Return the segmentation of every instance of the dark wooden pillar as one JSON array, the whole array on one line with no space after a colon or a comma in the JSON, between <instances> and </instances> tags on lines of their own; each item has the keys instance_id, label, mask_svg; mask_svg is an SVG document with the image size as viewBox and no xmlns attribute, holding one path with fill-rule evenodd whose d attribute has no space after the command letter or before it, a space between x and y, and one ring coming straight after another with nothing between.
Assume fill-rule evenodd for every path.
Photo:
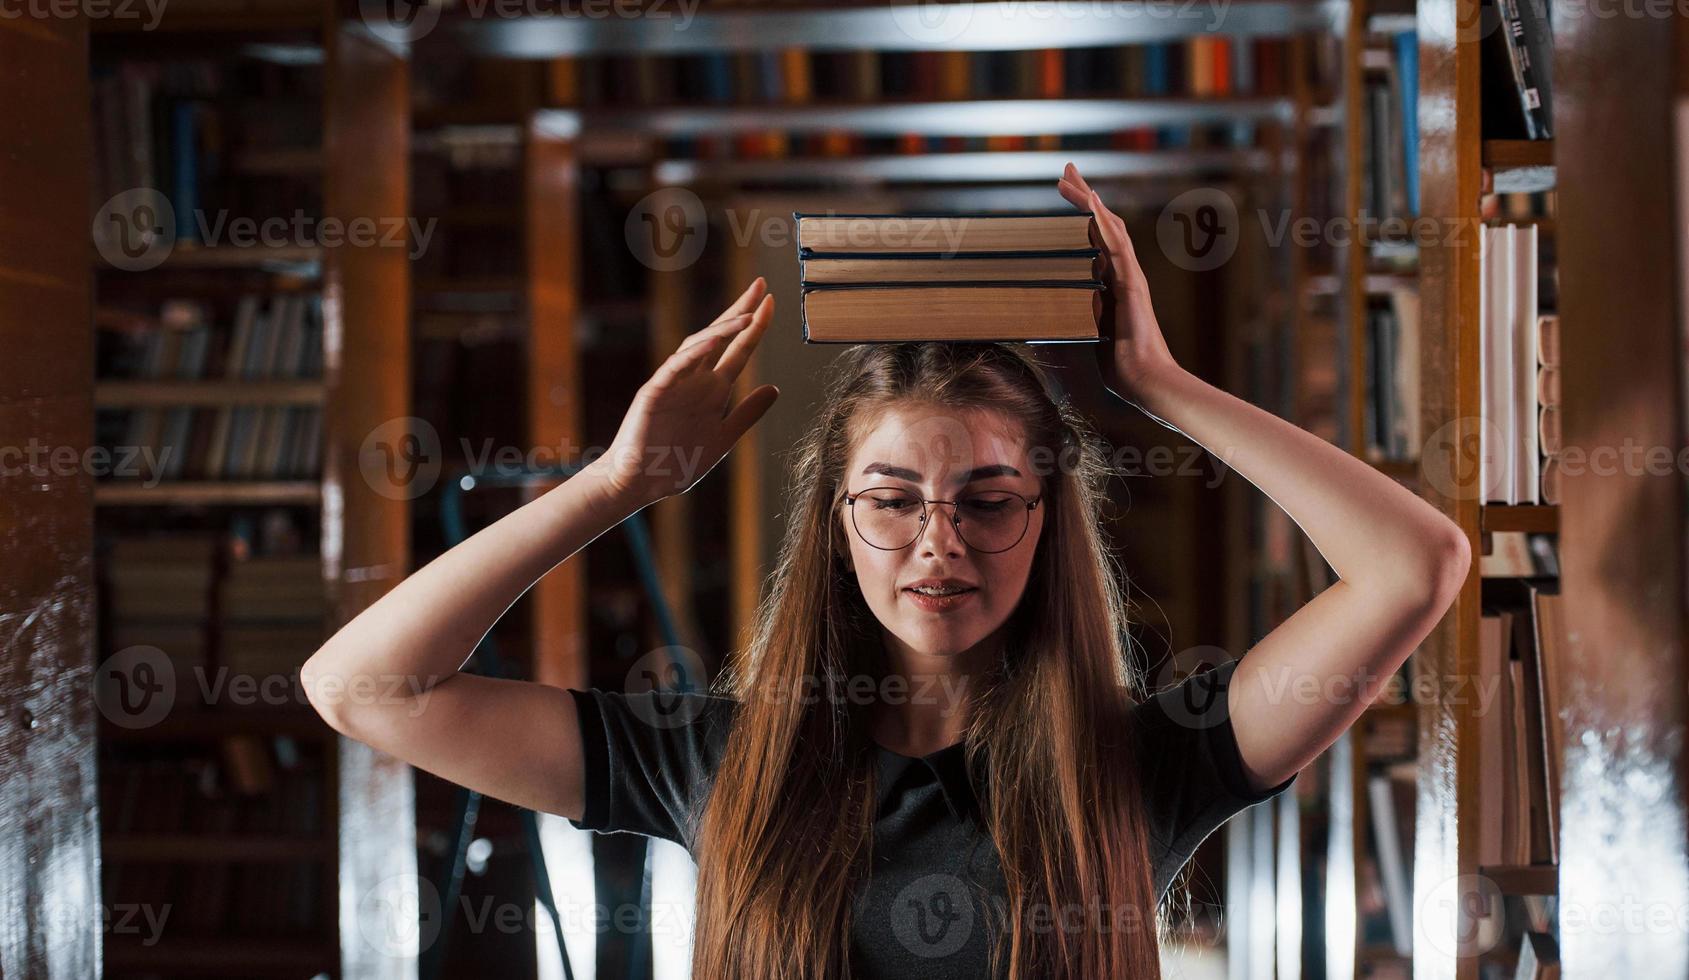
<instances>
[{"instance_id":1,"label":"dark wooden pillar","mask_svg":"<svg viewBox=\"0 0 1689 980\"><path fill-rule=\"evenodd\" d=\"M323 551L327 581L335 600L333 625L338 628L402 580L410 569L408 501L378 491L363 475L359 457L369 433L410 414L408 249L350 243L327 252L324 313L328 393ZM417 957L401 943L373 943L369 937L403 936L416 927L425 941L436 933L439 921L405 922L429 896L418 893L413 776L409 766L356 741L340 739L337 816L340 833L337 893L342 975L349 980L416 977ZM341 24L331 15L325 33L328 67L325 119L327 212L343 221L391 221L409 216L409 66L405 56L349 22Z\"/></svg>"},{"instance_id":2,"label":"dark wooden pillar","mask_svg":"<svg viewBox=\"0 0 1689 980\"><path fill-rule=\"evenodd\" d=\"M0 946L0 977L92 977L100 974L100 906L92 649L92 476L88 462L93 430L89 86L87 23L79 18L43 19L25 12L21 19L0 18L0 260L0 828L0 920L8 923L8 937Z\"/></svg>"},{"instance_id":3,"label":"dark wooden pillar","mask_svg":"<svg viewBox=\"0 0 1689 980\"><path fill-rule=\"evenodd\" d=\"M1655 17L1593 17L1581 3L1554 4L1555 161L1558 168L1564 446L1581 450L1583 463L1564 475L1561 510L1564 737L1559 884L1563 975L1570 977L1682 976L1689 972L1689 939L1680 920L1659 928L1659 909L1689 907L1689 843L1686 839L1685 724L1689 722L1686 536L1685 407L1689 403L1683 343L1689 263L1685 220L1689 183L1689 96L1684 23Z\"/></svg>"}]
</instances>

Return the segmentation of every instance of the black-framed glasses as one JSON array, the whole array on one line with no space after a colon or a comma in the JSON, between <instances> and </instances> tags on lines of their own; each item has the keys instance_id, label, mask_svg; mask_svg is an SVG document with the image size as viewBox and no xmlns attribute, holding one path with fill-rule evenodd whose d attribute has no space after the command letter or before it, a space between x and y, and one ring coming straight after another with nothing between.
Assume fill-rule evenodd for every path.
<instances>
[{"instance_id":1,"label":"black-framed glasses","mask_svg":"<svg viewBox=\"0 0 1689 980\"><path fill-rule=\"evenodd\" d=\"M916 541L926 526L930 505L951 504L954 511L952 523L963 542L973 551L989 554L1009 550L1019 543L1030 524L1030 513L1041 502L1041 496L1029 499L1013 491L1001 490L981 490L968 493L954 500L927 500L910 491L894 487L873 487L844 497L851 510L853 526L864 541L877 549L895 551L908 547Z\"/></svg>"}]
</instances>

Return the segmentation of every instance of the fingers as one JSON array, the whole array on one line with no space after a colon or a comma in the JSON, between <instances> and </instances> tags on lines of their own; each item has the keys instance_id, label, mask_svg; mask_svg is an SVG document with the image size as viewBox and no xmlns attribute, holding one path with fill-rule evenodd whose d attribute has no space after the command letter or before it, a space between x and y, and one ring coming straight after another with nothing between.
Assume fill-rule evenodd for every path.
<instances>
[{"instance_id":1,"label":"fingers","mask_svg":"<svg viewBox=\"0 0 1689 980\"><path fill-rule=\"evenodd\" d=\"M778 398L780 389L770 383L758 387L737 404L723 421L723 435L725 439L724 454L762 417Z\"/></svg>"},{"instance_id":2,"label":"fingers","mask_svg":"<svg viewBox=\"0 0 1689 980\"><path fill-rule=\"evenodd\" d=\"M1063 176L1064 180L1077 186L1080 191L1087 194L1091 192L1092 188L1079 172L1077 167L1070 161L1064 168Z\"/></svg>"},{"instance_id":3,"label":"fingers","mask_svg":"<svg viewBox=\"0 0 1689 980\"><path fill-rule=\"evenodd\" d=\"M1058 181L1058 191L1070 202L1091 212L1098 231L1103 240L1100 244L1113 255L1119 248L1132 249L1123 221L1103 203L1100 197L1079 172L1075 165L1070 162L1064 168L1063 175Z\"/></svg>"},{"instance_id":4,"label":"fingers","mask_svg":"<svg viewBox=\"0 0 1689 980\"><path fill-rule=\"evenodd\" d=\"M724 322L718 326L707 328L687 338L680 348L665 361L653 378L661 383L668 383L690 374L704 363L715 363L713 355L719 351L734 327L742 327L750 322L750 315L746 314Z\"/></svg>"},{"instance_id":5,"label":"fingers","mask_svg":"<svg viewBox=\"0 0 1689 980\"><path fill-rule=\"evenodd\" d=\"M1073 163L1069 162L1065 165L1062 176L1058 181L1058 192L1071 203L1078 207L1088 208L1090 188Z\"/></svg>"},{"instance_id":6,"label":"fingers","mask_svg":"<svg viewBox=\"0 0 1689 980\"><path fill-rule=\"evenodd\" d=\"M1105 209L1096 193L1092 191L1090 196L1095 214L1096 227L1103 240L1104 248L1110 259L1109 265L1118 277L1122 286L1131 286L1141 278L1142 273L1135 254L1135 249L1122 219Z\"/></svg>"},{"instance_id":7,"label":"fingers","mask_svg":"<svg viewBox=\"0 0 1689 980\"><path fill-rule=\"evenodd\" d=\"M713 326L735 316L750 313L766 292L767 285L764 277L758 276L751 283L727 310L711 324Z\"/></svg>"},{"instance_id":8,"label":"fingers","mask_svg":"<svg viewBox=\"0 0 1689 980\"><path fill-rule=\"evenodd\" d=\"M687 351L698 344L725 335L730 335L750 323L753 313L747 312L742 314L724 318L684 338L677 352Z\"/></svg>"},{"instance_id":9,"label":"fingers","mask_svg":"<svg viewBox=\"0 0 1689 980\"><path fill-rule=\"evenodd\" d=\"M725 352L714 369L716 374L730 385L735 382L771 322L774 305L774 296L768 293L758 304L746 329L742 329L735 334Z\"/></svg>"}]
</instances>

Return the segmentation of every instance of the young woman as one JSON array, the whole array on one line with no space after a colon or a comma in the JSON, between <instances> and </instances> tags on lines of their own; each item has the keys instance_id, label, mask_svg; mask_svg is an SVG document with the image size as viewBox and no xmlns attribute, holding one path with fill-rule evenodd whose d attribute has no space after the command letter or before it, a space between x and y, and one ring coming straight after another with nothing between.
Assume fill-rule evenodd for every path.
<instances>
[{"instance_id":1,"label":"young woman","mask_svg":"<svg viewBox=\"0 0 1689 980\"><path fill-rule=\"evenodd\" d=\"M1175 874L1205 837L1238 810L1279 793L1350 724L1442 615L1469 570L1468 544L1453 523L1363 461L1184 372L1169 355L1126 229L1070 164L1057 187L1074 206L1092 211L1108 264L1109 334L1097 354L1109 390L1219 455L1296 519L1341 578L1238 659L1151 693L1125 659L1122 586L1097 525L1108 471L1090 427L1051 395L1044 373L1022 344L891 344L846 349L795 461L784 545L753 635L708 694L566 690L457 672L480 638L536 579L634 512L696 484L773 403L779 392L765 384L732 405L731 387L769 324L774 301L759 278L713 325L688 338L638 393L608 453L573 478L429 563L335 634L301 672L314 704L337 730L452 781L596 830L634 831L685 843L699 864L693 975L702 978L986 977L1157 978L1158 908ZM416 678L415 693L397 700L338 697L367 676ZM647 465L657 446L699 463L689 472Z\"/></svg>"}]
</instances>

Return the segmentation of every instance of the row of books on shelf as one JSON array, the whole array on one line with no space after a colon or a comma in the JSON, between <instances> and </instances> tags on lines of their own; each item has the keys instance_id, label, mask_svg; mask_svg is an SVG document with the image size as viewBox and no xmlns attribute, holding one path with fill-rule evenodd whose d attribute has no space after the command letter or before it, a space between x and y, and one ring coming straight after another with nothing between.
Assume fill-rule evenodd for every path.
<instances>
[{"instance_id":1,"label":"row of books on shelf","mask_svg":"<svg viewBox=\"0 0 1689 980\"><path fill-rule=\"evenodd\" d=\"M1369 453L1396 460L1419 458L1422 446L1420 414L1420 306L1417 291L1398 288L1368 307L1367 320L1365 427Z\"/></svg>"},{"instance_id":2,"label":"row of books on shelf","mask_svg":"<svg viewBox=\"0 0 1689 980\"><path fill-rule=\"evenodd\" d=\"M1527 223L1540 223L1557 212L1557 192L1551 188L1546 190L1521 193L1496 193L1484 194L1480 199L1480 217L1487 221ZM1545 237L1538 245L1546 245L1552 240Z\"/></svg>"},{"instance_id":3,"label":"row of books on shelf","mask_svg":"<svg viewBox=\"0 0 1689 980\"><path fill-rule=\"evenodd\" d=\"M1564 738L1559 717L1560 693L1557 685L1564 661L1564 623L1559 594L1521 583L1499 582L1485 585L1493 599L1479 620L1479 677L1492 691L1479 690L1479 783L1477 858L1481 865L1540 865L1558 863L1559 805Z\"/></svg>"},{"instance_id":4,"label":"row of books on shelf","mask_svg":"<svg viewBox=\"0 0 1689 980\"><path fill-rule=\"evenodd\" d=\"M1247 149L1259 145L1262 130L1250 122L1240 121L1231 123L1137 127L1107 132L1029 135L991 135L867 134L839 131L816 133L790 133L774 130L727 134L704 134L669 137L660 142L659 151L664 160L782 159L787 158L846 159L857 157L902 156L942 153L977 153L1035 151L1127 151Z\"/></svg>"},{"instance_id":5,"label":"row of books on shelf","mask_svg":"<svg viewBox=\"0 0 1689 980\"><path fill-rule=\"evenodd\" d=\"M961 341L1014 340L1041 342L1098 340L1102 285L1097 276L1099 251L1090 239L1091 214L1069 211L1044 213L940 213L904 215L796 213L803 335L806 343L930 340Z\"/></svg>"},{"instance_id":6,"label":"row of books on shelf","mask_svg":"<svg viewBox=\"0 0 1689 980\"><path fill-rule=\"evenodd\" d=\"M99 577L105 625L109 632L102 646L111 653L139 645L158 648L170 659L180 685L196 684L191 679L224 667L230 674L260 677L292 674L322 641L329 612L319 555L308 553L263 555L235 558L219 553L221 540L213 535L195 533L170 536L146 535L113 538L105 544ZM196 699L178 697L178 704L191 705ZM182 688L198 695L198 686Z\"/></svg>"},{"instance_id":7,"label":"row of books on shelf","mask_svg":"<svg viewBox=\"0 0 1689 980\"><path fill-rule=\"evenodd\" d=\"M1482 420L1479 444L1479 483L1486 501L1510 504L1555 503L1559 500L1558 455L1561 451L1558 371L1559 317L1541 308L1539 279L1544 266L1539 262L1538 231L1536 225L1484 227L1481 248L1480 309L1480 408Z\"/></svg>"},{"instance_id":8,"label":"row of books on shelf","mask_svg":"<svg viewBox=\"0 0 1689 980\"><path fill-rule=\"evenodd\" d=\"M101 790L106 859L103 863L103 888L109 908L152 908L152 923L132 922L141 940L192 939L219 935L298 936L323 930L323 862L309 858L225 860L189 855L177 859L145 853L150 840L189 837L214 846L243 835L300 840L307 855L312 841L325 841L324 769L321 760L297 751L288 739L269 740L280 748L272 751L252 736L242 736L188 756L140 758L108 754L101 767ZM242 786L233 771L260 760L267 771L264 784Z\"/></svg>"},{"instance_id":9,"label":"row of books on shelf","mask_svg":"<svg viewBox=\"0 0 1689 980\"><path fill-rule=\"evenodd\" d=\"M1415 905L1413 895L1414 838L1416 831L1419 766L1415 758L1418 724L1413 717L1382 715L1364 721L1366 833L1356 864L1355 899L1359 946L1368 951L1389 951L1395 958L1370 955L1366 964L1368 976L1408 978L1407 966L1413 954ZM1517 942L1518 954L1513 971L1495 974L1515 980L1547 980L1558 975L1558 951L1554 933L1557 899L1551 895L1509 895L1497 906L1487 908L1475 921L1474 948L1505 949ZM1515 909L1520 916L1508 921Z\"/></svg>"},{"instance_id":10,"label":"row of books on shelf","mask_svg":"<svg viewBox=\"0 0 1689 980\"><path fill-rule=\"evenodd\" d=\"M1277 95L1288 92L1290 63L1287 39L1202 36L1182 40L1110 47L992 51L819 51L796 47L768 51L588 58L557 61L551 68L551 99L565 106L633 105L914 101L1004 98Z\"/></svg>"},{"instance_id":11,"label":"row of books on shelf","mask_svg":"<svg viewBox=\"0 0 1689 980\"><path fill-rule=\"evenodd\" d=\"M249 294L238 298L231 326L219 324L213 311L203 302L175 298L160 305L157 330L111 331L100 339L107 345L100 353L103 380L253 380L321 378L323 369L323 329L321 295L316 293L284 292L268 296Z\"/></svg>"},{"instance_id":12,"label":"row of books on shelf","mask_svg":"<svg viewBox=\"0 0 1689 980\"><path fill-rule=\"evenodd\" d=\"M101 771L106 833L141 838L164 834L192 834L216 840L242 835L308 838L325 833L322 793L325 772L318 752L303 750L298 742L285 736L231 735L212 742L196 743L188 754L136 756L127 748L109 754L115 765Z\"/></svg>"},{"instance_id":13,"label":"row of books on shelf","mask_svg":"<svg viewBox=\"0 0 1689 980\"><path fill-rule=\"evenodd\" d=\"M171 62L127 61L97 69L92 86L95 179L90 183L95 210L120 192L149 187L167 194L173 205L176 242L201 240L200 215L223 211L254 218L295 212L320 213L320 186L311 163L321 142L321 71L247 58L219 60L201 59ZM250 110L261 99L262 111Z\"/></svg>"},{"instance_id":14,"label":"row of books on shelf","mask_svg":"<svg viewBox=\"0 0 1689 980\"><path fill-rule=\"evenodd\" d=\"M1359 939L1365 946L1390 946L1400 957L1412 956L1412 866L1417 790L1417 762L1410 758L1379 765L1369 765L1366 777L1367 847L1357 864L1356 909L1359 920ZM1417 731L1411 720L1391 721L1391 728L1405 729L1410 739Z\"/></svg>"},{"instance_id":15,"label":"row of books on shelf","mask_svg":"<svg viewBox=\"0 0 1689 980\"><path fill-rule=\"evenodd\" d=\"M1552 35L1547 5L1533 0L1484 0L1481 11L1482 48L1480 56L1482 126L1485 139L1552 139Z\"/></svg>"},{"instance_id":16,"label":"row of books on shelf","mask_svg":"<svg viewBox=\"0 0 1689 980\"><path fill-rule=\"evenodd\" d=\"M1557 579L1560 573L1556 534L1544 532L1509 531L1492 531L1487 534L1490 544L1489 553L1479 555L1480 579Z\"/></svg>"},{"instance_id":17,"label":"row of books on shelf","mask_svg":"<svg viewBox=\"0 0 1689 980\"><path fill-rule=\"evenodd\" d=\"M1369 215L1380 218L1412 217L1419 213L1418 122L1418 38L1414 30L1392 34L1390 48L1367 62L1374 69L1366 73L1362 98L1363 122L1362 199Z\"/></svg>"},{"instance_id":18,"label":"row of books on shelf","mask_svg":"<svg viewBox=\"0 0 1689 980\"><path fill-rule=\"evenodd\" d=\"M165 303L158 328L133 333L109 331L102 335L102 381L302 381L323 377L323 329L320 295L301 293L279 293L267 299L251 294L239 298L232 328L215 325L203 304L177 300ZM320 469L322 412L320 404L255 405L232 402L213 406L124 407L110 404L100 411L98 441L116 454L133 449L140 461L153 461L159 472L139 474L143 479L310 478Z\"/></svg>"},{"instance_id":19,"label":"row of books on shelf","mask_svg":"<svg viewBox=\"0 0 1689 980\"><path fill-rule=\"evenodd\" d=\"M259 479L316 479L321 469L322 409L316 406L238 406L211 408L184 407L131 409L111 412L124 418L120 434L106 428L98 442L112 452L114 458L134 459L136 467L145 467L148 460L157 460L157 472L136 473L140 481ZM140 454L131 458L122 447L136 447ZM111 482L125 482L120 475Z\"/></svg>"}]
</instances>

